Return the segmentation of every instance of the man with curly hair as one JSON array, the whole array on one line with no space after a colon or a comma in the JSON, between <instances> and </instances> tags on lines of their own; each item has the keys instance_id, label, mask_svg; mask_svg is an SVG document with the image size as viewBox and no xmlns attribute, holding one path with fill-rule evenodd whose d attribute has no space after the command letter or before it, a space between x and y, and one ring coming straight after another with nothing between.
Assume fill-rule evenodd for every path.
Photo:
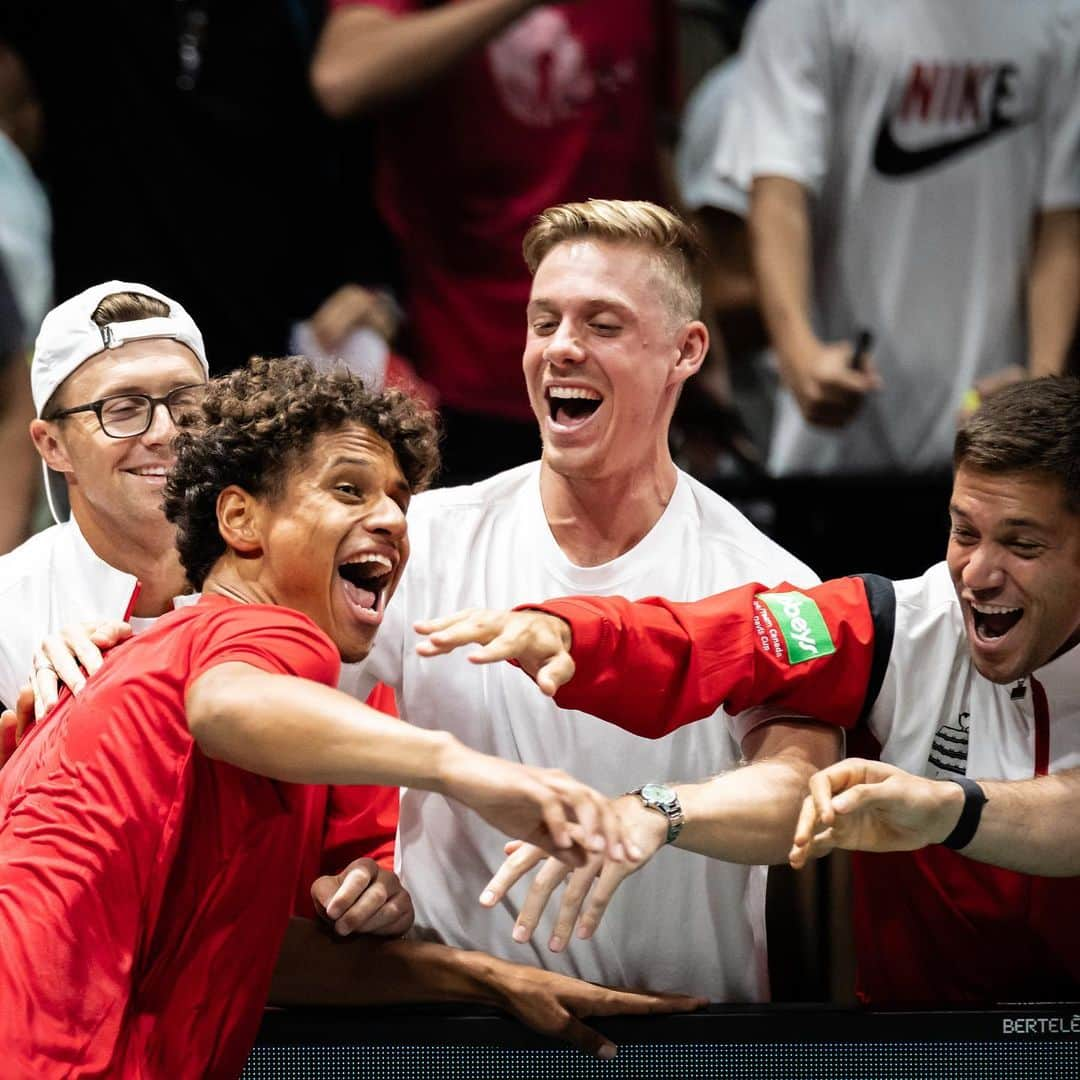
<instances>
[{"instance_id":1,"label":"man with curly hair","mask_svg":"<svg viewBox=\"0 0 1080 1080\"><path fill-rule=\"evenodd\" d=\"M202 599L162 617L153 628L113 651L77 697L67 696L25 739L0 775L0 1037L7 1076L115 1075L224 1076L239 1074L255 1033L291 913L302 784L405 784L458 798L497 827L580 863L591 850L621 855L621 833L607 800L565 774L508 763L468 749L450 735L421 731L376 712L333 689L342 663L365 657L409 554L405 513L412 491L423 486L436 461L431 422L402 394L371 394L349 374L319 375L306 361L260 360L209 387L198 431L181 431L165 495L166 514L176 525L180 559ZM423 944L362 941L354 954L308 933L300 936L312 974L353 970L356 1000L379 1002L467 996L530 1012L537 983L520 995L521 969ZM596 989L584 1010L646 1011L692 1005L691 999L637 998ZM550 1030L572 1030L574 1020L549 982L544 1020Z\"/></svg>"},{"instance_id":2,"label":"man with curly hair","mask_svg":"<svg viewBox=\"0 0 1080 1080\"><path fill-rule=\"evenodd\" d=\"M0 558L0 607L20 614L0 624L0 702L19 708L22 725L32 718L36 696L39 713L55 701L60 678L77 693L102 660L97 647L148 629L189 588L175 548L174 530L161 509L162 488L173 459L174 418L201 396L208 372L202 332L182 305L147 284L111 280L88 288L49 311L37 337L31 371L35 416L29 432L41 459L50 506L57 523ZM332 915L341 932L403 933L412 923L412 901L392 870L398 799L397 788L309 786L296 914L314 916L318 905ZM20 724L13 713L4 713L0 764L11 750ZM372 706L394 713L392 695L382 686L367 699ZM96 620L93 632L83 620Z\"/></svg>"}]
</instances>

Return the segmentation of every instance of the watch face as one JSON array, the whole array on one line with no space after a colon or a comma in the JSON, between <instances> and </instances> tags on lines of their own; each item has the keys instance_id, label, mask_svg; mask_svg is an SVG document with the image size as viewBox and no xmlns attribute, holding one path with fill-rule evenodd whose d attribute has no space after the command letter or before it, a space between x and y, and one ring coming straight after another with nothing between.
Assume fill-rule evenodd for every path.
<instances>
[{"instance_id":1,"label":"watch face","mask_svg":"<svg viewBox=\"0 0 1080 1080\"><path fill-rule=\"evenodd\" d=\"M646 784L641 789L641 796L643 800L649 803L666 806L672 803L674 793L670 788L663 785L655 784Z\"/></svg>"}]
</instances>

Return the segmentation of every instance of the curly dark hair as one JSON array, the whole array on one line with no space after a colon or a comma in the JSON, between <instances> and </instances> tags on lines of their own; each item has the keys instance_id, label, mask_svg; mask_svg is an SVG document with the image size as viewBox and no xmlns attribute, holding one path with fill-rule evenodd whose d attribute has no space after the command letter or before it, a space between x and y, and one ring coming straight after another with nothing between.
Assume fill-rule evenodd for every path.
<instances>
[{"instance_id":1,"label":"curly dark hair","mask_svg":"<svg viewBox=\"0 0 1080 1080\"><path fill-rule=\"evenodd\" d=\"M1072 376L1048 376L1009 385L993 393L965 423L956 436L953 459L955 469L964 466L993 473L1014 472L1034 472L1057 478L1063 484L1067 509L1080 514L1080 379Z\"/></svg>"},{"instance_id":2,"label":"curly dark hair","mask_svg":"<svg viewBox=\"0 0 1080 1080\"><path fill-rule=\"evenodd\" d=\"M226 547L218 528L216 506L219 492L233 484L254 495L274 498L282 494L287 470L307 453L317 436L352 422L364 425L390 443L411 491L423 490L438 468L438 435L433 415L411 397L397 390L371 392L347 369L322 374L303 357L267 358L253 357L245 367L209 382L200 410L186 422L174 441L176 460L164 490L165 516L177 526L176 544L189 581L198 590Z\"/></svg>"}]
</instances>

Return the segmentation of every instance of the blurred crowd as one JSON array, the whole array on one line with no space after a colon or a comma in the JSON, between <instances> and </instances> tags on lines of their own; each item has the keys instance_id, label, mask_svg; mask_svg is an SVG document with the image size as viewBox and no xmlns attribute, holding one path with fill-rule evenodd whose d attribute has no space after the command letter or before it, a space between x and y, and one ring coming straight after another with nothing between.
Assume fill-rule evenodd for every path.
<instances>
[{"instance_id":1,"label":"blurred crowd","mask_svg":"<svg viewBox=\"0 0 1080 1080\"><path fill-rule=\"evenodd\" d=\"M34 526L35 464L22 432L31 412L24 359L49 301L110 277L152 281L184 298L205 332L212 371L230 370L253 353L341 357L373 379L406 384L438 405L444 434L443 484L470 482L534 457L539 447L519 365L528 276L519 252L523 233L545 205L588 197L652 199L693 213L712 258L704 313L715 331L709 362L683 396L672 437L680 465L734 499L756 522L825 575L858 567L899 576L918 571L940 550L950 442L957 418L1003 381L1068 369L1080 299L1080 15L1068 0L1024 7L1002 2L858 4L857 0L596 0L554 5L525 0L144 0L109 0L89 8L39 0L9 0L0 23L0 311L3 319L6 518L0 548L7 551Z\"/></svg>"}]
</instances>

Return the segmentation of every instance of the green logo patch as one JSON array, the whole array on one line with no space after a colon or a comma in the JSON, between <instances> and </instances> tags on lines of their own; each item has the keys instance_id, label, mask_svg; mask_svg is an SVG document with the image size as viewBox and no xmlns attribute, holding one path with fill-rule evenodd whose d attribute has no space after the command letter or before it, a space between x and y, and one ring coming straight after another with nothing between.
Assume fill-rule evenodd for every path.
<instances>
[{"instance_id":1,"label":"green logo patch","mask_svg":"<svg viewBox=\"0 0 1080 1080\"><path fill-rule=\"evenodd\" d=\"M837 652L822 614L815 601L800 592L787 592L758 594L757 599L765 604L775 619L786 644L789 663L793 665Z\"/></svg>"}]
</instances>

